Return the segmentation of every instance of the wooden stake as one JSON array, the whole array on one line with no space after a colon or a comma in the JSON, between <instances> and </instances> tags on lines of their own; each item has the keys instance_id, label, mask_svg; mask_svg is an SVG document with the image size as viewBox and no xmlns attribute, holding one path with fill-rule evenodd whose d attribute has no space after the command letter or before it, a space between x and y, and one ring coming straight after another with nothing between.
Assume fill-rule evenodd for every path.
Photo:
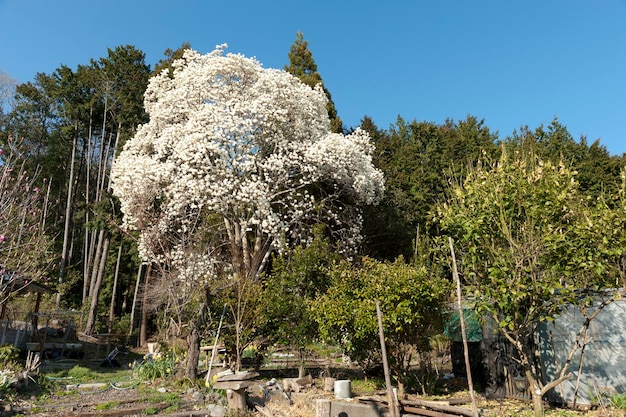
<instances>
[{"instance_id":1,"label":"wooden stake","mask_svg":"<svg viewBox=\"0 0 626 417\"><path fill-rule=\"evenodd\" d=\"M209 363L205 380L205 384L212 384L213 381L210 380L211 376L210 375L212 367L215 357L219 338L224 316L226 312L226 304L225 304L221 315L213 347L211 355L211 358Z\"/></svg>"},{"instance_id":2,"label":"wooden stake","mask_svg":"<svg viewBox=\"0 0 626 417\"><path fill-rule=\"evenodd\" d=\"M475 416L478 417L479 413L476 402L475 395L473 388L473 384L470 365L468 347L465 326L464 315L462 305L462 295L460 281L458 273L454 249L452 239L453 238L449 237L449 243L451 251L453 266L453 276L455 280L457 288L457 305L459 314L461 329L464 351L466 370L470 395L472 401L472 405Z\"/></svg>"},{"instance_id":3,"label":"wooden stake","mask_svg":"<svg viewBox=\"0 0 626 417\"><path fill-rule=\"evenodd\" d=\"M387 393L389 403L390 413L391 417L400 417L399 409L398 404L394 395L392 387L391 382L386 349L384 333L382 319L382 314L380 308L380 302L376 299L376 306L380 341L383 364L384 373Z\"/></svg>"}]
</instances>

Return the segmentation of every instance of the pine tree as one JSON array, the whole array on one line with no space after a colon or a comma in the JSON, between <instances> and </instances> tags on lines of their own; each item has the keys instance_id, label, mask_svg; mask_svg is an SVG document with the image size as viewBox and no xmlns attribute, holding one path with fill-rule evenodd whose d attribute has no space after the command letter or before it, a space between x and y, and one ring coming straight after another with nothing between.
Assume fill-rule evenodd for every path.
<instances>
[{"instance_id":1,"label":"pine tree","mask_svg":"<svg viewBox=\"0 0 626 417\"><path fill-rule=\"evenodd\" d=\"M174 50L167 48L164 52L165 58L162 58L155 66L152 75L157 75L162 71L167 68L169 71L170 76L172 76L172 63L176 60L182 58L185 51L192 48L190 42L184 42L178 49Z\"/></svg>"},{"instance_id":2,"label":"pine tree","mask_svg":"<svg viewBox=\"0 0 626 417\"><path fill-rule=\"evenodd\" d=\"M284 67L286 71L296 76L305 84L313 88L320 83L328 99L327 108L328 113L331 123L331 131L335 133L342 133L343 129L342 122L338 115L330 93L325 87L321 76L317 70L317 65L313 57L312 53L308 47L308 41L304 41L302 32L297 32L295 41L290 48L289 57L289 65Z\"/></svg>"}]
</instances>

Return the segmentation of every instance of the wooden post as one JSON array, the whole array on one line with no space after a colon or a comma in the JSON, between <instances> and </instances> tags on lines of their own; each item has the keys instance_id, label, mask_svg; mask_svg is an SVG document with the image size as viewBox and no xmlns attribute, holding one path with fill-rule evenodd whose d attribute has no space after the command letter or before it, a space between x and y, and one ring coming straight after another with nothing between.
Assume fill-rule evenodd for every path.
<instances>
[{"instance_id":1,"label":"wooden post","mask_svg":"<svg viewBox=\"0 0 626 417\"><path fill-rule=\"evenodd\" d=\"M211 379L211 371L214 359L216 354L217 348L220 332L222 326L223 320L226 310L226 304L224 304L223 310L220 319L215 339L214 344L212 350L210 362L208 363L208 367L205 382L205 384L211 384L210 377ZM208 358L208 351L207 356Z\"/></svg>"},{"instance_id":2,"label":"wooden post","mask_svg":"<svg viewBox=\"0 0 626 417\"><path fill-rule=\"evenodd\" d=\"M243 410L247 409L247 395L246 388L258 383L252 380L252 379L259 376L259 374L255 372L244 372L246 373L226 375L217 380L213 387L217 389L223 389L227 390L227 396L229 408L232 410L238 409Z\"/></svg>"},{"instance_id":3,"label":"wooden post","mask_svg":"<svg viewBox=\"0 0 626 417\"><path fill-rule=\"evenodd\" d=\"M467 377L468 381L468 387L472 403L474 414L477 417L480 415L477 407L473 385L471 371L465 326L464 315L462 305L462 296L455 255L452 239L453 238L449 237L449 244L450 246L453 264L453 276L456 282L457 290L457 305L459 313L462 337L463 343Z\"/></svg>"},{"instance_id":4,"label":"wooden post","mask_svg":"<svg viewBox=\"0 0 626 417\"><path fill-rule=\"evenodd\" d=\"M36 303L34 308L33 323L33 327L34 327L33 331L37 331L38 329L38 315L40 307L42 293L38 292L37 293Z\"/></svg>"},{"instance_id":5,"label":"wooden post","mask_svg":"<svg viewBox=\"0 0 626 417\"><path fill-rule=\"evenodd\" d=\"M382 319L382 314L380 308L380 302L376 299L376 306L378 322L381 350L385 380L388 399L390 412L391 417L400 417L399 408L392 388L389 369L386 349L384 333Z\"/></svg>"},{"instance_id":6,"label":"wooden post","mask_svg":"<svg viewBox=\"0 0 626 417\"><path fill-rule=\"evenodd\" d=\"M231 410L245 410L247 407L246 403L247 395L246 388L242 388L235 390L230 390L232 389L227 390L227 396L229 408Z\"/></svg>"}]
</instances>

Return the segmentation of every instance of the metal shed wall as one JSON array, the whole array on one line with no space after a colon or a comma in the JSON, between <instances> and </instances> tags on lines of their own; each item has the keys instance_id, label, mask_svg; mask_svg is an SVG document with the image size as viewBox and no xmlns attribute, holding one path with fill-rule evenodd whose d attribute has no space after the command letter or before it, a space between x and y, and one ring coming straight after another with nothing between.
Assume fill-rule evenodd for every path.
<instances>
[{"instance_id":1,"label":"metal shed wall","mask_svg":"<svg viewBox=\"0 0 626 417\"><path fill-rule=\"evenodd\" d=\"M571 405L575 403L582 405L590 404L602 394L626 393L626 301L618 300L607 305L590 324L587 334L587 341L583 351L578 350L574 356L568 371L574 376L560 384L547 396L550 401ZM586 319L578 309L573 306L566 309L555 321L541 324L537 334L540 350L542 369L545 383L554 380L565 362L569 353L574 345L576 337ZM588 316L600 303L599 299L587 314Z\"/></svg>"}]
</instances>

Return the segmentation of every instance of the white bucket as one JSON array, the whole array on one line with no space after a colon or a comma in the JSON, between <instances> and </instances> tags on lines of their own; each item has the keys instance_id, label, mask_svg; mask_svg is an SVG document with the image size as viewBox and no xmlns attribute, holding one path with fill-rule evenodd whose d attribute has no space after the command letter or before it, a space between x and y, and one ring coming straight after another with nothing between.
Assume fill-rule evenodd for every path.
<instances>
[{"instance_id":1,"label":"white bucket","mask_svg":"<svg viewBox=\"0 0 626 417\"><path fill-rule=\"evenodd\" d=\"M351 381L349 380L337 380L334 382L334 386L335 398L351 398Z\"/></svg>"}]
</instances>

